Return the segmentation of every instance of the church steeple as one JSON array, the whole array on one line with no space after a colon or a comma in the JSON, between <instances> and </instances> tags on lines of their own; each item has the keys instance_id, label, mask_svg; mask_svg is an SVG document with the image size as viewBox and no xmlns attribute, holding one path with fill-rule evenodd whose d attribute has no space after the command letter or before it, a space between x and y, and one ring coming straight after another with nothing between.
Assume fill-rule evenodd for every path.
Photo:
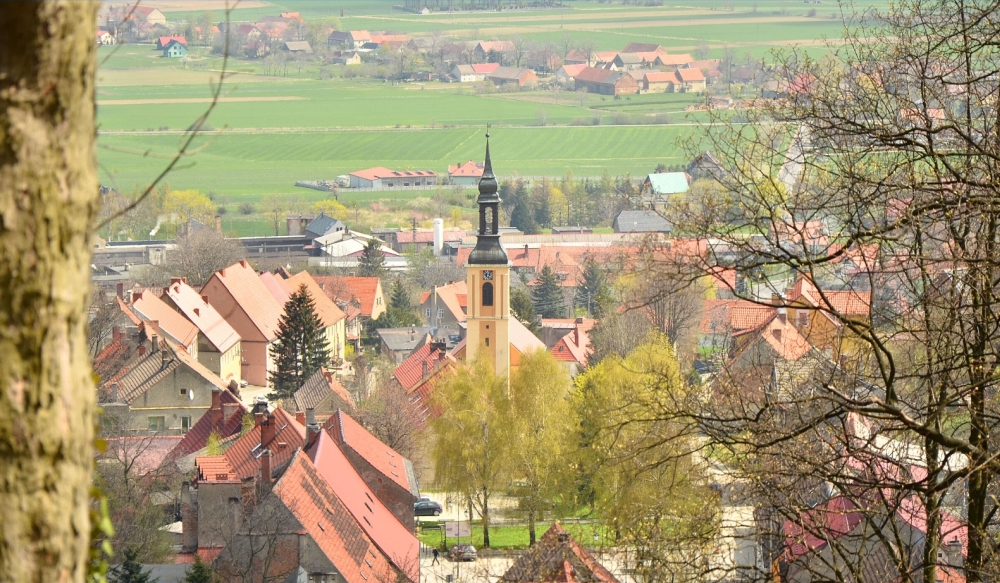
<instances>
[{"instance_id":1,"label":"church steeple","mask_svg":"<svg viewBox=\"0 0 1000 583\"><path fill-rule=\"evenodd\" d=\"M499 240L499 205L501 201L497 193L498 189L498 183L493 172L489 144L489 133L487 133L486 153L484 165L484 173L478 185L479 195L477 202L479 206L479 225L477 233L477 244L469 258L469 264L479 264L492 265L508 263L508 258Z\"/></svg>"}]
</instances>

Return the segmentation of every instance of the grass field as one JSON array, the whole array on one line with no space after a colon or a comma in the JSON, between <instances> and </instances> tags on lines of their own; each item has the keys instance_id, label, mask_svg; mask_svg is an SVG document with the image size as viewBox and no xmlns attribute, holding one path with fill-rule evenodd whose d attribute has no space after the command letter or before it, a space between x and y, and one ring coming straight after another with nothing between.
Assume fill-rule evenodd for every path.
<instances>
[{"instance_id":1,"label":"grass field","mask_svg":"<svg viewBox=\"0 0 1000 583\"><path fill-rule=\"evenodd\" d=\"M474 87L439 83L396 85L373 80L340 78L340 68L333 68L334 79L318 79L331 71L316 59L288 67L287 76L263 76L261 61L233 60L224 94L228 101L218 105L207 124L219 132L201 141L199 151L168 177L172 186L252 199L270 193L320 194L293 187L295 180L329 179L369 166L433 170L443 175L449 164L482 157L484 125L494 123L494 163L500 176L562 176L568 169L578 176L645 174L661 163L675 166L685 161L677 140L692 136L705 115L683 111L703 98L684 94L641 95L619 100L572 92L479 93ZM283 11L299 11L308 22L338 23L342 29L392 30L418 35L438 32L455 39L524 38L551 43L592 41L599 50L619 49L631 41L656 42L674 52L689 52L707 43L711 57L720 57L726 46L745 59L759 59L775 48L801 44L817 55L826 51L822 39L839 39L843 26L838 3L806 5L796 0L708 0L690 4L641 7L592 1L570 0L567 9L418 15L392 10L398 0L278 0L232 11L233 21L251 21ZM163 59L149 44L99 48L98 96L99 154L102 182L130 190L151 180L176 150L180 134L203 112L222 61L206 47L192 47L188 60ZM171 21L197 17L205 11L189 9L199 4L174 0L164 11ZM670 125L608 125L651 121L668 115ZM364 202L371 197L363 193L353 196ZM392 193L397 199L418 195Z\"/></svg>"},{"instance_id":2,"label":"grass field","mask_svg":"<svg viewBox=\"0 0 1000 583\"><path fill-rule=\"evenodd\" d=\"M529 536L527 526L492 526L490 530L491 548L497 550L511 550L528 548ZM598 523L584 523L566 522L561 524L579 543L586 547L608 547L613 546L613 541L608 539L606 529ZM422 528L418 536L422 543L432 547L440 548L443 542L442 532L435 523L433 526ZM471 544L478 549L483 549L483 534L481 526L473 523L471 533ZM536 536L540 537L551 525L550 521L536 524ZM448 541L448 546L456 544L457 540L451 537ZM460 540L464 543L470 543L470 538L466 537ZM595 542L594 534L598 535Z\"/></svg>"}]
</instances>

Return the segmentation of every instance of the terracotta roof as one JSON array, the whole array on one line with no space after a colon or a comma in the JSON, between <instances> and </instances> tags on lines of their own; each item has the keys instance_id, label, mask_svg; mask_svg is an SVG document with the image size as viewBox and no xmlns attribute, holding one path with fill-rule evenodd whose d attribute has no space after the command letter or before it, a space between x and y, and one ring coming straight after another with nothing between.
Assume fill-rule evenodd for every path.
<instances>
[{"instance_id":1,"label":"terracotta roof","mask_svg":"<svg viewBox=\"0 0 1000 583\"><path fill-rule=\"evenodd\" d=\"M690 54L678 54L672 55L664 53L660 55L659 59L662 65L667 66L683 65L694 61Z\"/></svg>"},{"instance_id":2,"label":"terracotta roof","mask_svg":"<svg viewBox=\"0 0 1000 583\"><path fill-rule=\"evenodd\" d=\"M506 52L514 50L514 45L512 41L506 40L499 41L482 41L478 43L478 47L481 47L484 52L488 52L492 50L499 52Z\"/></svg>"},{"instance_id":3,"label":"terracotta roof","mask_svg":"<svg viewBox=\"0 0 1000 583\"><path fill-rule=\"evenodd\" d=\"M466 319L467 299L467 282L463 280L461 281L453 282L447 285L437 287L438 301L439 309L443 307L449 310L455 319L462 322ZM432 295L433 291L426 291L421 294L420 305L422 305L426 302L433 302Z\"/></svg>"},{"instance_id":4,"label":"terracotta roof","mask_svg":"<svg viewBox=\"0 0 1000 583\"><path fill-rule=\"evenodd\" d=\"M221 390L219 396L219 408L215 410L214 406L200 418L171 452L169 457L173 459L192 454L206 447L210 435L214 432L222 439L238 434L241 430L243 416L249 411L229 390ZM224 416L229 412L229 418Z\"/></svg>"},{"instance_id":5,"label":"terracotta roof","mask_svg":"<svg viewBox=\"0 0 1000 583\"><path fill-rule=\"evenodd\" d=\"M676 71L677 77L683 82L690 82L705 81L705 77L700 69L688 68L681 68Z\"/></svg>"},{"instance_id":6,"label":"terracotta roof","mask_svg":"<svg viewBox=\"0 0 1000 583\"><path fill-rule=\"evenodd\" d=\"M274 486L273 491L295 517L327 558L348 583L368 583L392 579L390 562L356 521L344 503L338 497L328 482L320 474L306 453L300 452L292 458L288 468Z\"/></svg>"},{"instance_id":7,"label":"terracotta roof","mask_svg":"<svg viewBox=\"0 0 1000 583\"><path fill-rule=\"evenodd\" d=\"M618 583L617 579L556 522L545 532L536 544L514 561L510 568L500 577L500 581L515 583Z\"/></svg>"},{"instance_id":8,"label":"terracotta roof","mask_svg":"<svg viewBox=\"0 0 1000 583\"><path fill-rule=\"evenodd\" d=\"M294 394L294 401L299 412L310 408L314 408L332 393L340 402L334 404L333 409L347 408L352 409L356 406L351 396L333 374L321 367L318 371L311 376L306 381Z\"/></svg>"},{"instance_id":9,"label":"terracotta roof","mask_svg":"<svg viewBox=\"0 0 1000 583\"><path fill-rule=\"evenodd\" d=\"M620 74L616 71L595 67L585 67L579 71L575 77L576 80L581 81L597 83L614 83Z\"/></svg>"},{"instance_id":10,"label":"terracotta roof","mask_svg":"<svg viewBox=\"0 0 1000 583\"><path fill-rule=\"evenodd\" d=\"M675 74L669 72L655 71L645 72L644 78L647 83L659 83L672 82L676 80Z\"/></svg>"},{"instance_id":11,"label":"terracotta roof","mask_svg":"<svg viewBox=\"0 0 1000 583\"><path fill-rule=\"evenodd\" d=\"M364 459L383 475L416 496L418 489L408 470L409 461L401 455L375 437L350 416L342 411L338 411L324 423L324 429L331 433L335 440L348 446Z\"/></svg>"},{"instance_id":12,"label":"terracotta roof","mask_svg":"<svg viewBox=\"0 0 1000 583\"><path fill-rule=\"evenodd\" d=\"M432 171L427 170L421 171L396 171L383 167L375 167L350 173L352 176L356 176L368 180L375 180L383 178L414 177L421 177L423 176L432 177L437 175Z\"/></svg>"},{"instance_id":13,"label":"terracotta roof","mask_svg":"<svg viewBox=\"0 0 1000 583\"><path fill-rule=\"evenodd\" d=\"M801 299L813 307L829 308L845 316L866 316L870 313L871 297L871 291L858 292L851 290L824 290L820 292L814 284L805 277L800 277L793 287L787 294L787 301L792 302Z\"/></svg>"},{"instance_id":14,"label":"terracotta roof","mask_svg":"<svg viewBox=\"0 0 1000 583\"><path fill-rule=\"evenodd\" d=\"M295 420L294 416L279 407L268 415L268 422L274 423L275 438L261 445L261 425L257 426L235 441L221 456L202 456L195 459L200 481L240 481L251 478L258 479L260 471L259 455L263 448L268 448L272 456L271 466L274 472L289 461L295 452L305 444L305 428ZM224 473L229 475L224 479L219 476Z\"/></svg>"},{"instance_id":15,"label":"terracotta roof","mask_svg":"<svg viewBox=\"0 0 1000 583\"><path fill-rule=\"evenodd\" d=\"M588 66L585 64L571 64L569 65L563 65L562 69L566 75L574 79L581 71Z\"/></svg>"},{"instance_id":16,"label":"terracotta roof","mask_svg":"<svg viewBox=\"0 0 1000 583\"><path fill-rule=\"evenodd\" d=\"M582 51L574 48L569 51L566 55L565 59L568 61L572 60L575 61L588 61L588 55Z\"/></svg>"},{"instance_id":17,"label":"terracotta roof","mask_svg":"<svg viewBox=\"0 0 1000 583\"><path fill-rule=\"evenodd\" d=\"M700 334L723 334L734 333L760 326L775 316L776 312L776 307L759 304L745 300L707 300L702 316L699 328Z\"/></svg>"},{"instance_id":18,"label":"terracotta roof","mask_svg":"<svg viewBox=\"0 0 1000 583\"><path fill-rule=\"evenodd\" d=\"M734 334L734 336L740 336L744 334L758 334L760 338L773 348L780 358L787 361L794 361L806 355L813 349L811 345L786 318L783 322L776 313L769 321L757 328Z\"/></svg>"},{"instance_id":19,"label":"terracotta roof","mask_svg":"<svg viewBox=\"0 0 1000 583\"><path fill-rule=\"evenodd\" d=\"M341 301L348 302L355 298L359 301L362 315L371 318L375 306L375 302L380 290L380 279L375 277L312 276L314 280L318 283L329 298L335 301Z\"/></svg>"},{"instance_id":20,"label":"terracotta roof","mask_svg":"<svg viewBox=\"0 0 1000 583\"><path fill-rule=\"evenodd\" d=\"M187 42L185 36L158 36L158 42L160 46L165 48L171 41L176 41L180 44L186 47L188 43Z\"/></svg>"},{"instance_id":21,"label":"terracotta roof","mask_svg":"<svg viewBox=\"0 0 1000 583\"><path fill-rule=\"evenodd\" d=\"M129 470L135 478L142 477L157 471L182 439L180 435L170 436L142 435L112 438L107 438L107 449L102 453L98 455L98 459L116 459L121 460L128 459L131 465Z\"/></svg>"},{"instance_id":22,"label":"terracotta roof","mask_svg":"<svg viewBox=\"0 0 1000 583\"><path fill-rule=\"evenodd\" d=\"M586 367L589 349L589 331L596 325L597 319L580 319L584 322L578 322L571 320L573 324L570 332L562 337L550 350L556 361L576 362Z\"/></svg>"},{"instance_id":23,"label":"terracotta roof","mask_svg":"<svg viewBox=\"0 0 1000 583\"><path fill-rule=\"evenodd\" d=\"M470 65L473 71L477 74L489 74L493 72L500 67L500 63L482 63L480 64L474 64Z\"/></svg>"},{"instance_id":24,"label":"terracotta roof","mask_svg":"<svg viewBox=\"0 0 1000 583\"><path fill-rule=\"evenodd\" d=\"M321 432L315 444L306 452L316 469L351 514L355 521L395 568L406 575L409 580L415 582L419 580L419 543L415 536L386 508L366 484L334 441L326 432Z\"/></svg>"},{"instance_id":25,"label":"terracotta roof","mask_svg":"<svg viewBox=\"0 0 1000 583\"><path fill-rule=\"evenodd\" d=\"M339 321L346 319L346 314L330 299L319 285L308 272L304 271L282 281L286 291L291 296L301 285L305 285L309 296L314 302L316 314L324 327L334 326Z\"/></svg>"},{"instance_id":26,"label":"terracotta roof","mask_svg":"<svg viewBox=\"0 0 1000 583\"><path fill-rule=\"evenodd\" d=\"M116 300L121 311L122 311L132 324L138 326L142 321L131 309L127 303L120 297L116 297Z\"/></svg>"},{"instance_id":27,"label":"terracotta roof","mask_svg":"<svg viewBox=\"0 0 1000 583\"><path fill-rule=\"evenodd\" d=\"M172 340L185 347L189 347L197 340L198 328L190 321L161 299L149 293L141 293L133 296L131 307L134 312L144 320L157 322L159 329L168 335Z\"/></svg>"},{"instance_id":28,"label":"terracotta roof","mask_svg":"<svg viewBox=\"0 0 1000 583\"><path fill-rule=\"evenodd\" d=\"M265 338L270 341L276 337L279 322L284 310L247 261L241 261L216 272L206 285L206 289L215 280L221 283Z\"/></svg>"},{"instance_id":29,"label":"terracotta roof","mask_svg":"<svg viewBox=\"0 0 1000 583\"><path fill-rule=\"evenodd\" d=\"M516 318L510 318L509 323L509 329L510 345L515 348L523 355L535 350L546 350L545 344L540 340L525 326Z\"/></svg>"},{"instance_id":30,"label":"terracotta roof","mask_svg":"<svg viewBox=\"0 0 1000 583\"><path fill-rule=\"evenodd\" d=\"M455 362L454 358L447 354L446 350L438 350L434 343L428 343L413 352L410 356L394 369L393 376L405 390L410 391L416 388L426 378L434 374L439 366L446 362Z\"/></svg>"},{"instance_id":31,"label":"terracotta roof","mask_svg":"<svg viewBox=\"0 0 1000 583\"><path fill-rule=\"evenodd\" d=\"M180 312L184 314L212 344L220 352L226 352L241 340L239 335L222 317L193 287L182 281L176 281L165 289L164 294Z\"/></svg>"},{"instance_id":32,"label":"terracotta roof","mask_svg":"<svg viewBox=\"0 0 1000 583\"><path fill-rule=\"evenodd\" d=\"M448 172L452 177L482 177L484 170L484 163L471 160L467 161L467 162L455 165L449 165Z\"/></svg>"},{"instance_id":33,"label":"terracotta roof","mask_svg":"<svg viewBox=\"0 0 1000 583\"><path fill-rule=\"evenodd\" d=\"M789 520L784 523L783 530L788 558L792 560L809 552L827 546L829 540L836 540L854 530L861 522L864 516L859 506L846 497L841 496L832 499L821 505L804 513L797 522ZM817 534L823 532L822 537Z\"/></svg>"},{"instance_id":34,"label":"terracotta roof","mask_svg":"<svg viewBox=\"0 0 1000 583\"><path fill-rule=\"evenodd\" d=\"M287 289L283 284L280 277L276 276L270 272L263 272L258 276L262 282L278 303L283 308L292 292Z\"/></svg>"}]
</instances>

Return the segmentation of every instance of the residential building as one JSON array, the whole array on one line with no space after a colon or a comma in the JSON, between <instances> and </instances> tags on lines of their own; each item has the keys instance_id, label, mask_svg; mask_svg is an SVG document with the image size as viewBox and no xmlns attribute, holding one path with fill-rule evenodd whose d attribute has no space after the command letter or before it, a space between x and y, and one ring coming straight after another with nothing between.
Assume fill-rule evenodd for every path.
<instances>
[{"instance_id":1,"label":"residential building","mask_svg":"<svg viewBox=\"0 0 1000 583\"><path fill-rule=\"evenodd\" d=\"M162 50L166 49L170 42L175 40L186 47L188 44L186 38L183 36L159 36L156 41L156 46L157 50Z\"/></svg>"},{"instance_id":2,"label":"residential building","mask_svg":"<svg viewBox=\"0 0 1000 583\"><path fill-rule=\"evenodd\" d=\"M575 77L584 69L588 66L586 63L580 63L578 64L565 64L556 71L555 77L560 83L567 84L575 82Z\"/></svg>"},{"instance_id":3,"label":"residential building","mask_svg":"<svg viewBox=\"0 0 1000 583\"><path fill-rule=\"evenodd\" d=\"M163 336L184 349L194 358L198 358L199 338L199 331L195 325L153 293L141 291L132 295L132 300L128 307L137 316L143 321L151 323L153 328L159 330Z\"/></svg>"},{"instance_id":4,"label":"residential building","mask_svg":"<svg viewBox=\"0 0 1000 583\"><path fill-rule=\"evenodd\" d=\"M216 272L202 288L201 294L206 300L238 334L242 341L242 379L255 386L268 386L270 373L274 368L271 346L277 336L279 321L285 309L274 297L248 262L244 260Z\"/></svg>"},{"instance_id":5,"label":"residential building","mask_svg":"<svg viewBox=\"0 0 1000 583\"><path fill-rule=\"evenodd\" d=\"M676 78L675 73L659 71L644 71L640 93L663 93L672 91Z\"/></svg>"},{"instance_id":6,"label":"residential building","mask_svg":"<svg viewBox=\"0 0 1000 583\"><path fill-rule=\"evenodd\" d=\"M498 579L502 583L568 583L575 582L602 583L619 583L612 573L570 535L559 523L555 522L529 550L518 557L503 575Z\"/></svg>"},{"instance_id":7,"label":"residential building","mask_svg":"<svg viewBox=\"0 0 1000 583\"><path fill-rule=\"evenodd\" d=\"M505 62L507 59L506 55L513 53L515 49L513 41L502 40L504 41L483 41L478 43L474 49L474 60L480 63L489 61L494 62Z\"/></svg>"},{"instance_id":8,"label":"residential building","mask_svg":"<svg viewBox=\"0 0 1000 583\"><path fill-rule=\"evenodd\" d=\"M695 61L690 54L678 54L672 55L664 53L659 55L654 63L655 66L661 67L676 68L681 67Z\"/></svg>"},{"instance_id":9,"label":"residential building","mask_svg":"<svg viewBox=\"0 0 1000 583\"><path fill-rule=\"evenodd\" d=\"M669 234L672 230L672 225L665 217L655 210L637 210L639 211L626 210L619 213L615 218L613 222L613 228L615 233L652 233Z\"/></svg>"},{"instance_id":10,"label":"residential building","mask_svg":"<svg viewBox=\"0 0 1000 583\"><path fill-rule=\"evenodd\" d=\"M618 53L612 62L613 62L617 70L631 70L651 66L651 62L646 62L643 57L635 53Z\"/></svg>"},{"instance_id":11,"label":"residential building","mask_svg":"<svg viewBox=\"0 0 1000 583\"><path fill-rule=\"evenodd\" d=\"M587 66L590 64L590 60L587 54L579 49L575 49L575 48L568 51L563 61L565 65L582 65Z\"/></svg>"},{"instance_id":12,"label":"residential building","mask_svg":"<svg viewBox=\"0 0 1000 583\"><path fill-rule=\"evenodd\" d=\"M418 314L425 319L429 326L450 335L459 334L459 324L465 321L467 316L468 298L466 281L456 281L443 286L435 286L431 291L423 292L421 296L418 308Z\"/></svg>"},{"instance_id":13,"label":"residential building","mask_svg":"<svg viewBox=\"0 0 1000 583\"><path fill-rule=\"evenodd\" d=\"M856 355L861 349L861 342L857 335L852 333L848 324L852 321L863 326L867 325L871 311L871 291L837 290L819 289L809 278L799 277L794 286L786 292L783 302L787 307L788 320L808 341L827 357L839 362L841 355Z\"/></svg>"},{"instance_id":14,"label":"residential building","mask_svg":"<svg viewBox=\"0 0 1000 583\"><path fill-rule=\"evenodd\" d=\"M648 174L642 185L641 190L643 194L643 203L645 207L654 210L660 208L674 196L688 191L690 183L690 178L685 172L663 172Z\"/></svg>"},{"instance_id":15,"label":"residential building","mask_svg":"<svg viewBox=\"0 0 1000 583\"><path fill-rule=\"evenodd\" d=\"M394 369L393 377L402 389L410 395L409 401L422 422L426 422L428 418L435 416L440 412L430 410L433 405L431 392L445 371L453 371L457 361L453 356L448 353L448 343L443 341L433 341L417 349L405 360Z\"/></svg>"},{"instance_id":16,"label":"residential building","mask_svg":"<svg viewBox=\"0 0 1000 583\"><path fill-rule=\"evenodd\" d=\"M369 32L364 30L355 30L353 31L335 31L330 33L327 41L329 47L341 47L348 50L359 49L364 44L371 41L371 36Z\"/></svg>"},{"instance_id":17,"label":"residential building","mask_svg":"<svg viewBox=\"0 0 1000 583\"><path fill-rule=\"evenodd\" d=\"M333 59L333 64L350 65L360 65L362 61L360 54L357 52L349 51L351 52L345 52L341 54Z\"/></svg>"},{"instance_id":18,"label":"residential building","mask_svg":"<svg viewBox=\"0 0 1000 583\"><path fill-rule=\"evenodd\" d=\"M353 411L355 406L353 398L338 380L330 370L322 368L316 372L294 393L293 397L297 413L312 409L320 420L324 420L338 410Z\"/></svg>"},{"instance_id":19,"label":"residential building","mask_svg":"<svg viewBox=\"0 0 1000 583\"><path fill-rule=\"evenodd\" d=\"M477 64L457 65L452 69L452 75L461 82L470 82L483 81L501 65L498 63L475 63Z\"/></svg>"},{"instance_id":20,"label":"residential building","mask_svg":"<svg viewBox=\"0 0 1000 583\"><path fill-rule=\"evenodd\" d=\"M448 166L448 172L449 178L452 184L466 186L475 186L481 178L483 173L483 164L472 160L466 162Z\"/></svg>"},{"instance_id":21,"label":"residential building","mask_svg":"<svg viewBox=\"0 0 1000 583\"><path fill-rule=\"evenodd\" d=\"M687 174L691 177L692 181L702 179L708 179L721 180L727 174L725 169L717 158L709 151L704 151L693 159L686 169Z\"/></svg>"},{"instance_id":22,"label":"residential building","mask_svg":"<svg viewBox=\"0 0 1000 583\"><path fill-rule=\"evenodd\" d=\"M375 277L312 276L327 296L337 304L346 314L346 329L347 339L355 344L356 349L360 349L360 340L365 322L376 319L386 311L387 307L379 278Z\"/></svg>"},{"instance_id":23,"label":"residential building","mask_svg":"<svg viewBox=\"0 0 1000 583\"><path fill-rule=\"evenodd\" d=\"M538 77L536 73L530 69L522 67L518 68L512 67L498 67L492 72L488 74L487 78L497 85L504 85L511 84L523 88L530 88L537 87L538 83Z\"/></svg>"},{"instance_id":24,"label":"residential building","mask_svg":"<svg viewBox=\"0 0 1000 583\"><path fill-rule=\"evenodd\" d=\"M350 188L370 188L374 189L393 188L403 188L415 186L432 186L438 184L438 176L432 171L427 170L407 171L396 171L383 167L375 167L350 173Z\"/></svg>"},{"instance_id":25,"label":"residential building","mask_svg":"<svg viewBox=\"0 0 1000 583\"><path fill-rule=\"evenodd\" d=\"M249 411L232 391L213 388L211 394L211 404L208 410L190 429L168 455L167 459L172 460L180 471L185 474L193 473L195 466L195 459L191 457L207 447L210 435L214 434L221 442L240 434L243 427L243 417Z\"/></svg>"},{"instance_id":26,"label":"residential building","mask_svg":"<svg viewBox=\"0 0 1000 583\"><path fill-rule=\"evenodd\" d=\"M344 356L344 347L346 336L346 315L326 294L308 272L302 271L293 276L284 270L280 270L276 276L268 273L261 274L262 280L275 297L284 307L284 302L302 286L306 288L308 294L314 305L314 310L323 329L323 334L330 357L334 363L340 363ZM281 289L269 284L270 279L280 283Z\"/></svg>"},{"instance_id":27,"label":"residential building","mask_svg":"<svg viewBox=\"0 0 1000 583\"><path fill-rule=\"evenodd\" d=\"M308 236L315 239L334 233L338 233L347 231L347 227L341 220L328 216L321 212L319 216L308 222L304 228L304 235Z\"/></svg>"},{"instance_id":28,"label":"residential building","mask_svg":"<svg viewBox=\"0 0 1000 583\"><path fill-rule=\"evenodd\" d=\"M166 26L167 20L165 16L159 9L146 6L136 5L131 7L126 8L125 12L127 20L133 20L141 24Z\"/></svg>"},{"instance_id":29,"label":"residential building","mask_svg":"<svg viewBox=\"0 0 1000 583\"><path fill-rule=\"evenodd\" d=\"M109 32L105 30L99 30L96 34L96 44L101 45L115 45L115 39L113 35Z\"/></svg>"},{"instance_id":30,"label":"residential building","mask_svg":"<svg viewBox=\"0 0 1000 583\"><path fill-rule=\"evenodd\" d=\"M584 370L587 365L590 348L590 342L589 333L597 323L596 319L579 317L574 319L542 319L543 335L547 338L557 338L551 345L549 351L557 361L566 367L571 376L575 376Z\"/></svg>"},{"instance_id":31,"label":"residential building","mask_svg":"<svg viewBox=\"0 0 1000 583\"><path fill-rule=\"evenodd\" d=\"M712 352L720 351L728 356L734 344L733 336L762 326L776 316L778 309L774 306L761 304L745 300L727 299L711 299L706 301L699 325L699 347Z\"/></svg>"},{"instance_id":32,"label":"residential building","mask_svg":"<svg viewBox=\"0 0 1000 583\"><path fill-rule=\"evenodd\" d=\"M176 40L171 40L163 50L163 57L170 58L182 58L187 56L188 49L186 45Z\"/></svg>"},{"instance_id":33,"label":"residential building","mask_svg":"<svg viewBox=\"0 0 1000 583\"><path fill-rule=\"evenodd\" d=\"M283 44L284 50L290 53L297 54L313 54L313 49L307 41L288 41Z\"/></svg>"},{"instance_id":34,"label":"residential building","mask_svg":"<svg viewBox=\"0 0 1000 583\"><path fill-rule=\"evenodd\" d=\"M588 67L581 70L575 77L575 90L586 90L587 92L608 95L635 94L639 93L639 83L630 75L617 71L595 67Z\"/></svg>"},{"instance_id":35,"label":"residential building","mask_svg":"<svg viewBox=\"0 0 1000 583\"><path fill-rule=\"evenodd\" d=\"M186 280L175 278L164 291L161 299L168 306L181 314L197 328L198 334L194 355L203 365L226 381L235 381L238 385L242 379L242 343L239 335L204 297L187 284Z\"/></svg>"},{"instance_id":36,"label":"residential building","mask_svg":"<svg viewBox=\"0 0 1000 583\"><path fill-rule=\"evenodd\" d=\"M631 42L621 51L625 53L651 53L666 54L666 51L659 44L652 43Z\"/></svg>"},{"instance_id":37,"label":"residential building","mask_svg":"<svg viewBox=\"0 0 1000 583\"><path fill-rule=\"evenodd\" d=\"M394 364L400 364L417 349L431 341L432 328L426 327L410 327L408 328L381 328L376 330L380 343L380 352Z\"/></svg>"},{"instance_id":38,"label":"residential building","mask_svg":"<svg viewBox=\"0 0 1000 583\"><path fill-rule=\"evenodd\" d=\"M686 68L680 68L675 71L676 80L674 86L674 92L701 92L706 90L706 78L700 69Z\"/></svg>"}]
</instances>

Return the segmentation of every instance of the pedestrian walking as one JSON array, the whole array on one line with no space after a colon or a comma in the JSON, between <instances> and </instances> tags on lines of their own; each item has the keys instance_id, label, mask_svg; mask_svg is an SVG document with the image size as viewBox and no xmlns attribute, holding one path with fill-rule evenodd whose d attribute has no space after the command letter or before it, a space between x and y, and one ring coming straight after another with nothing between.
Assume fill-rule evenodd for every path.
<instances>
[{"instance_id":1,"label":"pedestrian walking","mask_svg":"<svg viewBox=\"0 0 1000 583\"><path fill-rule=\"evenodd\" d=\"M437 548L433 548L432 553L433 556L432 565L439 564L439 560L440 554L439 550Z\"/></svg>"}]
</instances>

